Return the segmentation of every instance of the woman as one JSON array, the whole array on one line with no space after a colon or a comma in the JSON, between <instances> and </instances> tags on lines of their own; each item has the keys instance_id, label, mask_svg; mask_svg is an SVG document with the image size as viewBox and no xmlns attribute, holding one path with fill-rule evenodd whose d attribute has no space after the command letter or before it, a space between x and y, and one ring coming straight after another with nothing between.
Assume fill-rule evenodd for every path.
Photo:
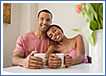
<instances>
[{"instance_id":1,"label":"woman","mask_svg":"<svg viewBox=\"0 0 106 76\"><path fill-rule=\"evenodd\" d=\"M85 61L85 51L83 39L81 35L78 35L73 38L67 38L64 34L62 29L57 25L53 25L49 27L46 32L47 36L51 41L51 45L49 47L47 54L50 54L54 52L64 53L65 55L65 66L67 66L67 67L71 65L79 64ZM48 63L50 66L50 62L49 64L50 60Z\"/></svg>"}]
</instances>

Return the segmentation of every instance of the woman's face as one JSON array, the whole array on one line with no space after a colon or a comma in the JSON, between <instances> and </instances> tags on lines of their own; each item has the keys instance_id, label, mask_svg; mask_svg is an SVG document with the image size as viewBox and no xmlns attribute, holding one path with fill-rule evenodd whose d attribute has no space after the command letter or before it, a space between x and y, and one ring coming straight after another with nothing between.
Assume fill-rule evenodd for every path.
<instances>
[{"instance_id":1,"label":"woman's face","mask_svg":"<svg viewBox=\"0 0 106 76\"><path fill-rule=\"evenodd\" d=\"M62 31L62 30L57 27L54 26L52 27L47 31L47 35L50 39L54 41L58 41L58 42L62 40L64 35Z\"/></svg>"}]
</instances>

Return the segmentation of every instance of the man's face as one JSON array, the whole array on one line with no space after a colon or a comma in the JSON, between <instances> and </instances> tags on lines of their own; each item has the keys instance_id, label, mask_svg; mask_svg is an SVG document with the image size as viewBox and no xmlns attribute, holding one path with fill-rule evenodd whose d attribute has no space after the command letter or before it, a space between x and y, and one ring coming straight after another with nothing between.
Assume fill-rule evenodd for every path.
<instances>
[{"instance_id":1,"label":"man's face","mask_svg":"<svg viewBox=\"0 0 106 76\"><path fill-rule=\"evenodd\" d=\"M39 29L40 31L45 32L52 22L52 19L51 14L45 12L41 12L38 19Z\"/></svg>"}]
</instances>

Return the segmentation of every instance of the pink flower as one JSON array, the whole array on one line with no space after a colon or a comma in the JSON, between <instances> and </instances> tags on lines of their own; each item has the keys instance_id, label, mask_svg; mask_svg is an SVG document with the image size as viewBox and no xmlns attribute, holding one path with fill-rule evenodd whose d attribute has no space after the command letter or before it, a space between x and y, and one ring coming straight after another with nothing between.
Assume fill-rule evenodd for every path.
<instances>
[{"instance_id":1,"label":"pink flower","mask_svg":"<svg viewBox=\"0 0 106 76\"><path fill-rule=\"evenodd\" d=\"M76 12L79 13L80 13L82 9L82 5L81 4L77 4L79 5L76 5Z\"/></svg>"}]
</instances>

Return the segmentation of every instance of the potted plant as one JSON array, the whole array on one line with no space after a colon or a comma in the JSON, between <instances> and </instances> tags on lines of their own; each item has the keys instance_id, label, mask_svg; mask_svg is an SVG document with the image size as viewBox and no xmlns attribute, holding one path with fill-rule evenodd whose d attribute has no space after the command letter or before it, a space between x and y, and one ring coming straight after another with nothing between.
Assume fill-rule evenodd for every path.
<instances>
[{"instance_id":1,"label":"potted plant","mask_svg":"<svg viewBox=\"0 0 106 76\"><path fill-rule=\"evenodd\" d=\"M76 7L76 11L80 14L86 19L88 26L90 30L90 34L89 39L90 41L94 46L96 43L97 36L96 38L98 30L104 29L103 28L103 3L81 3L83 4L78 4Z\"/></svg>"}]
</instances>

